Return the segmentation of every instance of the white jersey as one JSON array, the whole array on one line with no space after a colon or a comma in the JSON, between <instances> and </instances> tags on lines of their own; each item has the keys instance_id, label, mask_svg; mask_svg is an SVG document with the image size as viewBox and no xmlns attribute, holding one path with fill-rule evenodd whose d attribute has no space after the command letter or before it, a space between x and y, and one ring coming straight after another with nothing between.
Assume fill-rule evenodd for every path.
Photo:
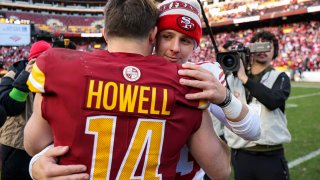
<instances>
[{"instance_id":1,"label":"white jersey","mask_svg":"<svg viewBox=\"0 0 320 180\"><path fill-rule=\"evenodd\" d=\"M203 68L211 72L214 76L214 77L218 79L223 86L226 86L226 81L224 72L222 68L218 62L198 62L200 63L195 63L199 65Z\"/></svg>"}]
</instances>

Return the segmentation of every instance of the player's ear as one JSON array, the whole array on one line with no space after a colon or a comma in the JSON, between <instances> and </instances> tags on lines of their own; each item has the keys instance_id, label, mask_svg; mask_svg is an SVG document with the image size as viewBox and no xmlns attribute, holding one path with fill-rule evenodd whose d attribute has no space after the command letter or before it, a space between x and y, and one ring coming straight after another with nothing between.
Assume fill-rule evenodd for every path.
<instances>
[{"instance_id":1,"label":"player's ear","mask_svg":"<svg viewBox=\"0 0 320 180\"><path fill-rule=\"evenodd\" d=\"M107 36L106 29L104 28L102 28L102 33L104 38L107 44L108 37L107 39Z\"/></svg>"},{"instance_id":2,"label":"player's ear","mask_svg":"<svg viewBox=\"0 0 320 180\"><path fill-rule=\"evenodd\" d=\"M151 44L155 44L156 40L156 37L158 30L156 26L150 30L149 36L149 40Z\"/></svg>"}]
</instances>

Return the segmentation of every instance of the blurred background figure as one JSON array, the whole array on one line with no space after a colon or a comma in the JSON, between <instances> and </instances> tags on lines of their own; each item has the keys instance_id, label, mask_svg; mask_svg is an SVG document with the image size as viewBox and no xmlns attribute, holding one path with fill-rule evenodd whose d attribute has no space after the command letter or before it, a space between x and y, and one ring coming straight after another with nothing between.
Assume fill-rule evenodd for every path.
<instances>
[{"instance_id":1,"label":"blurred background figure","mask_svg":"<svg viewBox=\"0 0 320 180\"><path fill-rule=\"evenodd\" d=\"M58 37L53 37L52 40L52 47L55 48L53 47L60 48L75 49L76 49L76 46L74 42L69 39L63 37L65 36L62 35Z\"/></svg>"},{"instance_id":2,"label":"blurred background figure","mask_svg":"<svg viewBox=\"0 0 320 180\"><path fill-rule=\"evenodd\" d=\"M44 41L38 41L32 45L28 59L23 59L10 66L7 72L2 79L0 85L0 115L3 110L5 111L8 117L4 124L0 130L0 142L2 146L1 154L2 158L2 164L1 179L13 179L25 180L31 179L28 172L28 166L31 158L25 151L23 145L23 133L25 125L32 113L33 109L33 94L29 90L26 84L28 78L31 71L32 67L38 56L51 47L51 45ZM2 105L5 109L2 109Z\"/></svg>"}]
</instances>

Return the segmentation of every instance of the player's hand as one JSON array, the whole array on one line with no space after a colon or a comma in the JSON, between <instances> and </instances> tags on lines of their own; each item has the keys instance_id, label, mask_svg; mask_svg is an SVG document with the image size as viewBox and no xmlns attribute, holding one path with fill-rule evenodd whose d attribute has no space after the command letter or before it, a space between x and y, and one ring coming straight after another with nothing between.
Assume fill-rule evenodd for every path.
<instances>
[{"instance_id":1,"label":"player's hand","mask_svg":"<svg viewBox=\"0 0 320 180\"><path fill-rule=\"evenodd\" d=\"M180 84L196 88L202 89L204 91L198 93L186 94L186 99L195 100L205 99L209 101L214 104L219 104L223 102L226 97L226 88L220 83L218 79L213 76L212 73L197 65L189 63L187 63L182 65L183 69L178 71L178 75L186 76L194 78L195 79L189 79L181 78L180 80Z\"/></svg>"},{"instance_id":2,"label":"player's hand","mask_svg":"<svg viewBox=\"0 0 320 180\"><path fill-rule=\"evenodd\" d=\"M54 147L50 149L46 152L34 163L32 168L32 172L34 179L39 180L85 180L89 179L89 174L85 173L86 169L86 165L58 165L57 162L57 157L65 154L68 152L69 148L65 146L57 146L59 147Z\"/></svg>"}]
</instances>

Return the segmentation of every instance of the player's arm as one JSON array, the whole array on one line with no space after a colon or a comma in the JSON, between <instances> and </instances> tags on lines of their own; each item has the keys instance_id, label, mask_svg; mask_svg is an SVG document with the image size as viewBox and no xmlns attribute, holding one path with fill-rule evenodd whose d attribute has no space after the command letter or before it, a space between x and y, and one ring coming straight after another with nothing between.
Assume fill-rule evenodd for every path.
<instances>
[{"instance_id":1,"label":"player's arm","mask_svg":"<svg viewBox=\"0 0 320 180\"><path fill-rule=\"evenodd\" d=\"M48 123L42 116L41 109L42 95L38 93L37 93L34 100L33 109L34 110L24 129L24 146L27 152L30 156L32 156L39 152L53 142L53 137L51 129Z\"/></svg>"},{"instance_id":2,"label":"player's arm","mask_svg":"<svg viewBox=\"0 0 320 180\"><path fill-rule=\"evenodd\" d=\"M261 129L260 128L260 118L251 109L250 112L247 105L242 103L225 87L221 83L221 79L218 80L215 76L218 76L217 69L211 72L197 65L192 64L183 64L184 69L179 71L179 75L188 76L195 79L181 79L180 82L181 84L204 90L201 92L186 95L186 98L194 100L206 99L213 104L218 104L220 108L216 106L210 106L215 108L210 109L214 115L217 114L216 118L217 117L224 117L220 115L216 113L221 113L220 107L226 119L222 118L218 119L226 125L227 122L227 127L240 136L248 140L258 140L260 136Z\"/></svg>"},{"instance_id":3,"label":"player's arm","mask_svg":"<svg viewBox=\"0 0 320 180\"><path fill-rule=\"evenodd\" d=\"M232 94L228 94L227 88L222 85L217 78L212 75L212 73L203 68L198 65L188 63L182 65L184 69L178 71L179 75L186 76L194 78L195 79L186 79L184 78L180 79L180 84L196 88L202 89L203 91L195 93L190 94L186 94L186 99L194 100L207 99L211 103L219 105L226 103L227 98L234 97ZM228 119L235 122L242 120L246 115L249 111L247 106L242 106L242 104L237 98L233 98L234 100L227 104L232 106L232 108L228 108L231 106L222 106L222 110L223 110L227 118Z\"/></svg>"},{"instance_id":4,"label":"player's arm","mask_svg":"<svg viewBox=\"0 0 320 180\"><path fill-rule=\"evenodd\" d=\"M215 133L212 123L211 118L208 111L203 111L203 115L202 122L200 127L192 136L189 140L188 144L190 151L195 159L204 170L212 179L219 180L223 180L228 179L231 171L230 162L230 154L227 146Z\"/></svg>"},{"instance_id":5,"label":"player's arm","mask_svg":"<svg viewBox=\"0 0 320 180\"><path fill-rule=\"evenodd\" d=\"M259 115L252 109L249 106L249 110L245 117L241 120L236 122L228 120L220 107L216 105L212 104L211 104L209 108L209 111L226 127L242 138L249 141L255 141L259 139L261 134L260 119Z\"/></svg>"}]
</instances>

